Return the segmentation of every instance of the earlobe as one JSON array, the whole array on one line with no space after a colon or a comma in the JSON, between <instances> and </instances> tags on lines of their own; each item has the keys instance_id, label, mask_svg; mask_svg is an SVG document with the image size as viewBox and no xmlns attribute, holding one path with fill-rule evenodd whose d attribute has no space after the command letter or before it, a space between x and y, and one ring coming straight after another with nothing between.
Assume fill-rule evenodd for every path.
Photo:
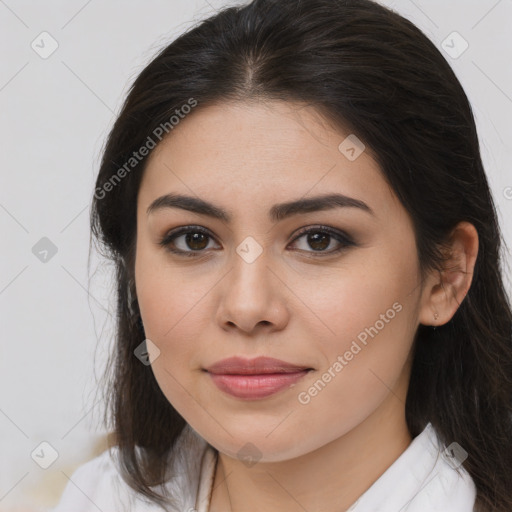
<instances>
[{"instance_id":1,"label":"earlobe","mask_svg":"<svg viewBox=\"0 0 512 512\"><path fill-rule=\"evenodd\" d=\"M420 323L424 325L439 326L446 324L451 320L467 294L471 285L478 253L479 240L477 230L470 222L462 221L454 228L447 243L447 255L442 272L435 271L428 277L424 291L423 303L420 314Z\"/></svg>"}]
</instances>

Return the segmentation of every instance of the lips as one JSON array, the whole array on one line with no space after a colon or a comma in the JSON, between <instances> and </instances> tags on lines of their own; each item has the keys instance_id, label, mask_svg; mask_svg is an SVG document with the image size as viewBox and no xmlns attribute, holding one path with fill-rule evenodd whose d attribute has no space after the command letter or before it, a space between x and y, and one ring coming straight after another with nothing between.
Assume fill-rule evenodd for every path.
<instances>
[{"instance_id":1,"label":"lips","mask_svg":"<svg viewBox=\"0 0 512 512\"><path fill-rule=\"evenodd\" d=\"M261 356L254 359L246 359L238 357L234 357L222 360L206 368L214 384L221 390L229 395L244 399L259 399L264 398L290 387L307 374L312 368L306 366L289 363L278 359Z\"/></svg>"}]
</instances>

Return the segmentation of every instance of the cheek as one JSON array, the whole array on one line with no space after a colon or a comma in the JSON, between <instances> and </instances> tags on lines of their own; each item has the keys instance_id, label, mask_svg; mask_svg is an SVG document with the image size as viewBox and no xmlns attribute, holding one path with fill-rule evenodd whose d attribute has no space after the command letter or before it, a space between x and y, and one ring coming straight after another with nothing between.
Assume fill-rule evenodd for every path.
<instances>
[{"instance_id":1,"label":"cheek","mask_svg":"<svg viewBox=\"0 0 512 512\"><path fill-rule=\"evenodd\" d=\"M193 331L200 330L204 321L204 308L208 298L207 292L215 285L215 280L211 273L200 271L192 267L180 267L171 264L171 259L163 249L149 249L147 241L141 240L137 250L137 257L135 265L135 275L139 305L148 337L153 337L155 342L159 342L164 348L178 338L184 342L179 345L186 346L195 339Z\"/></svg>"},{"instance_id":2,"label":"cheek","mask_svg":"<svg viewBox=\"0 0 512 512\"><path fill-rule=\"evenodd\" d=\"M187 288L181 288L181 292L177 291L175 280L160 275L154 279L147 279L143 292L140 296L142 317L143 317L146 336L159 348L159 354L150 367L162 392L172 405L187 421L191 418L201 418L204 411L197 400L192 398L197 396L196 379L199 373L199 356L202 352L201 340L204 340L204 333L207 329L203 309L205 303L200 301L204 293L187 293Z\"/></svg>"},{"instance_id":3,"label":"cheek","mask_svg":"<svg viewBox=\"0 0 512 512\"><path fill-rule=\"evenodd\" d=\"M356 417L360 420L378 405L401 376L412 346L416 324L418 290L414 266L404 261L390 264L380 257L379 263L348 273L340 280L332 280L320 289L310 287L307 295L309 308L316 314L310 314L308 337L317 340L316 349L322 352L325 365L317 371L315 377L297 389L297 394L302 393L299 403L312 410L317 408L337 422Z\"/></svg>"},{"instance_id":4,"label":"cheek","mask_svg":"<svg viewBox=\"0 0 512 512\"><path fill-rule=\"evenodd\" d=\"M193 373L199 366L198 356L201 352L200 340L204 339L204 332L209 332L206 323L208 315L205 314L209 298L207 293L208 285L199 277L190 277L188 273L172 268L164 256L151 254L142 248L137 254L135 269L138 299L146 336L158 347L159 355L153 363L152 368L158 383L168 400L178 409L186 403L187 393L184 391L192 386Z\"/></svg>"},{"instance_id":5,"label":"cheek","mask_svg":"<svg viewBox=\"0 0 512 512\"><path fill-rule=\"evenodd\" d=\"M280 439L295 438L301 452L311 450L348 432L361 423L386 401L394 402L393 407L405 406L407 383L404 375L414 333L410 317L414 313L412 301L393 301L394 296L385 295L380 302L373 297L371 302L358 300L352 295L344 312L332 318L332 324L337 336L324 336L322 350L328 363L314 374L309 381L297 387L295 392L296 402L294 421L282 423L283 429L279 434ZM379 316L383 313L385 321ZM318 427L319 421L323 427Z\"/></svg>"},{"instance_id":6,"label":"cheek","mask_svg":"<svg viewBox=\"0 0 512 512\"><path fill-rule=\"evenodd\" d=\"M337 313L330 317L330 333L319 337L320 330L317 331L317 349L323 352L325 363L307 383L308 387L302 385L297 393L304 392L303 398L300 403L311 403L315 400L318 405L339 402L344 404L343 409L330 409L335 416L336 410L343 414L358 410L362 412L371 407L372 400L384 396L399 378L410 351L414 334L413 324L410 317L414 315L412 300L393 300L398 296L386 294L380 297L361 301L352 294L345 303L343 296L338 298ZM324 309L324 318L329 318ZM315 383L311 387L311 379ZM338 310L343 306L343 311Z\"/></svg>"},{"instance_id":7,"label":"cheek","mask_svg":"<svg viewBox=\"0 0 512 512\"><path fill-rule=\"evenodd\" d=\"M355 263L346 261L346 268L335 269L328 277L320 275L315 280L294 278L293 287L294 293L303 300L296 303L301 313L303 327L309 330L308 335L322 341L316 347L328 354L332 360L333 355L342 354L350 348L353 341L357 340L362 347L369 346L371 340L380 340L379 345L385 345L387 340L403 340L408 344L410 339L408 328L412 325L410 317L414 315L417 279L414 266L404 261L387 262L380 251L375 251L375 256L371 258L354 257Z\"/></svg>"},{"instance_id":8,"label":"cheek","mask_svg":"<svg viewBox=\"0 0 512 512\"><path fill-rule=\"evenodd\" d=\"M146 336L157 345L161 353L160 364L164 363L170 371L193 369L196 357L200 350L200 340L204 338L204 332L208 331L205 312L208 299L203 297L204 293L179 293L175 291L175 282L161 278L154 281L152 286L149 282L147 290L151 293L143 293L141 299L141 314L143 318Z\"/></svg>"}]
</instances>

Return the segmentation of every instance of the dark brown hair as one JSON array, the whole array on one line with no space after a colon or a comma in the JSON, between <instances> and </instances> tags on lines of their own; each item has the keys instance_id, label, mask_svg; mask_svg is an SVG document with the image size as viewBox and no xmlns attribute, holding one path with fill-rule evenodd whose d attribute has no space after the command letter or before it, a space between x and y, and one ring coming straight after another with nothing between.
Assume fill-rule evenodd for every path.
<instances>
[{"instance_id":1,"label":"dark brown hair","mask_svg":"<svg viewBox=\"0 0 512 512\"><path fill-rule=\"evenodd\" d=\"M114 431L120 451L122 476L131 487L162 505L168 502L149 488L163 481L167 462L175 442L186 423L162 393L150 367L143 365L134 355L135 348L144 340L134 283L137 196L147 157L133 162L133 153L153 139L161 126L172 136L171 116L192 100L201 108L226 100L273 99L311 104L328 119L359 137L375 156L383 174L412 218L422 273L430 269L443 270L443 245L452 229L463 220L476 226L480 246L471 288L450 322L434 330L420 324L414 340L414 358L406 405L406 420L413 438L431 421L443 443L458 442L469 454L463 465L476 483L478 511L512 511L512 311L503 285L500 252L503 242L492 197L482 163L472 109L462 87L451 68L434 44L413 23L371 0L253 0L249 5L226 8L190 29L160 51L134 81L105 145L92 205L91 227L100 251L114 263L117 290L116 347L106 375L107 425Z\"/></svg>"}]
</instances>

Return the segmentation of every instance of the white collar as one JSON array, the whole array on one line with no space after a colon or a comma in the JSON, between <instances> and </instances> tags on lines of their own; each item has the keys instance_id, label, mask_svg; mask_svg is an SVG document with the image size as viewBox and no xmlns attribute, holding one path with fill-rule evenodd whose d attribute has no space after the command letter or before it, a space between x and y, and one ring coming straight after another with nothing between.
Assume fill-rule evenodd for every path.
<instances>
[{"instance_id":1,"label":"white collar","mask_svg":"<svg viewBox=\"0 0 512 512\"><path fill-rule=\"evenodd\" d=\"M402 454L393 463L358 499L346 512L424 512L428 510L436 510L446 512L472 512L476 494L474 482L466 471L456 460L451 458L440 442L432 425L428 423L424 430L416 437ZM184 431L184 437L190 440L189 435L196 439L196 445L199 450L199 467L194 466L188 477L193 477L195 468L196 479L191 487L197 491L193 507L198 512L208 512L218 456L218 452L193 430L187 425ZM194 459L189 452L187 460Z\"/></svg>"},{"instance_id":2,"label":"white collar","mask_svg":"<svg viewBox=\"0 0 512 512\"><path fill-rule=\"evenodd\" d=\"M476 494L476 488L471 477L455 458L449 456L447 451L440 441L433 426L429 422L424 430L415 438L407 448L350 508L346 512L422 512L433 510L444 512L472 512Z\"/></svg>"}]
</instances>

